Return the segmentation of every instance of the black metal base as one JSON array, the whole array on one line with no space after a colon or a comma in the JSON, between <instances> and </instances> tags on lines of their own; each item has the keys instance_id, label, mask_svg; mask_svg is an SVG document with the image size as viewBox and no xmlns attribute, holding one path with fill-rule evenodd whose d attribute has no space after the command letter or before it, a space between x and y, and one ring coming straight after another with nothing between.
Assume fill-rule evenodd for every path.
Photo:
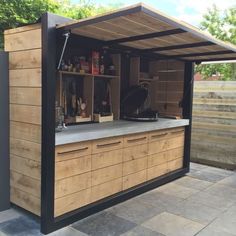
<instances>
[{"instance_id":1,"label":"black metal base","mask_svg":"<svg viewBox=\"0 0 236 236\"><path fill-rule=\"evenodd\" d=\"M97 202L81 208L72 212L67 213L59 217L55 218L54 222L46 227L48 228L43 228L42 233L47 234L66 226L77 221L87 217L100 211L115 205L119 203L127 200L141 194L153 189L166 183L173 181L173 180L183 176L188 172L189 172L189 168L185 168L167 174L150 181L146 182L128 190L111 196Z\"/></svg>"}]
</instances>

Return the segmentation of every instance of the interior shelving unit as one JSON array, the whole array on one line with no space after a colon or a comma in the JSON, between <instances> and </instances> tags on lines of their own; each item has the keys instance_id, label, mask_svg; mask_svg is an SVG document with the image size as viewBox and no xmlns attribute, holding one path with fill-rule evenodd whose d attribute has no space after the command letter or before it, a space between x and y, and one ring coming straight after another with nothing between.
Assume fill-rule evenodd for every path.
<instances>
[{"instance_id":1,"label":"interior shelving unit","mask_svg":"<svg viewBox=\"0 0 236 236\"><path fill-rule=\"evenodd\" d=\"M70 81L74 80L76 84L78 80L80 80L83 88L81 94L83 98L86 102L87 107L86 108L87 118L81 118L74 122L68 122L70 123L74 123L89 122L94 121L94 98L95 92L96 80L100 80L102 82L110 84L111 92L111 108L113 115L114 120L119 120L120 116L120 77L121 59L120 54L111 54L112 60L115 67L115 75L99 74L84 73L58 70L58 74L57 89L57 94L56 99L58 104L65 110L65 105L62 100L63 95L63 91L65 91L65 87L66 81Z\"/></svg>"},{"instance_id":2,"label":"interior shelving unit","mask_svg":"<svg viewBox=\"0 0 236 236\"><path fill-rule=\"evenodd\" d=\"M130 60L130 86L140 85L144 83L147 84L149 90L149 94L151 98L151 108L154 110L158 110L159 113L164 116L182 117L182 105L183 95L184 73L184 63L179 61L173 60L167 60L163 61L161 60L157 61L153 60L148 61L145 66L143 66L141 57L132 57ZM145 72L141 68L145 67Z\"/></svg>"}]
</instances>

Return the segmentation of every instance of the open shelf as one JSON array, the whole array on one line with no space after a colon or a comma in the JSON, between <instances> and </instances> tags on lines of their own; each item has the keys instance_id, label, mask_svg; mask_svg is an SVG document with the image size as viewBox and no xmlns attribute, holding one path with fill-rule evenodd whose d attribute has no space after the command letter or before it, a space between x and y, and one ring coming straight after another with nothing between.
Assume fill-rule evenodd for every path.
<instances>
[{"instance_id":1,"label":"open shelf","mask_svg":"<svg viewBox=\"0 0 236 236\"><path fill-rule=\"evenodd\" d=\"M106 78L111 79L117 78L120 76L112 75L100 75L102 74L97 75L89 73L81 73L77 72L61 71L60 69L59 73L62 74L70 75L81 76L90 76L102 78Z\"/></svg>"}]
</instances>

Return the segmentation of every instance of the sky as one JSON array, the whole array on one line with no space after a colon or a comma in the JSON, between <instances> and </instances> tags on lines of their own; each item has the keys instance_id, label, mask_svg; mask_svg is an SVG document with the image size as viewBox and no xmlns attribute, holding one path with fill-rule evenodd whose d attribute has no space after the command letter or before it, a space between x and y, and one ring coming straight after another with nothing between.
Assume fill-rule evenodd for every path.
<instances>
[{"instance_id":1,"label":"sky","mask_svg":"<svg viewBox=\"0 0 236 236\"><path fill-rule=\"evenodd\" d=\"M215 4L219 9L224 10L232 6L236 6L236 0L146 0L142 2L146 4L147 4L165 13L175 17L188 23L198 26L201 21L202 17L203 14L206 13L208 8ZM90 1L95 3L96 4L104 5L117 2L120 3L125 6L134 4L139 2L141 1L131 0L90 0ZM80 1L78 0L72 0L75 3Z\"/></svg>"}]
</instances>

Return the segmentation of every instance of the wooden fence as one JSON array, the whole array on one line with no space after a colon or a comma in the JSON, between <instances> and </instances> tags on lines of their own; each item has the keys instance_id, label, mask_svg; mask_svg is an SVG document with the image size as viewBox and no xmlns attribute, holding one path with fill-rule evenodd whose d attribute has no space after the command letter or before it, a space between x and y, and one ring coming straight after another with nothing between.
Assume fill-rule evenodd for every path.
<instances>
[{"instance_id":1,"label":"wooden fence","mask_svg":"<svg viewBox=\"0 0 236 236\"><path fill-rule=\"evenodd\" d=\"M191 160L196 162L218 166L224 168L236 169L236 81L196 81L194 87L193 112L192 137L191 154Z\"/></svg>"}]
</instances>

